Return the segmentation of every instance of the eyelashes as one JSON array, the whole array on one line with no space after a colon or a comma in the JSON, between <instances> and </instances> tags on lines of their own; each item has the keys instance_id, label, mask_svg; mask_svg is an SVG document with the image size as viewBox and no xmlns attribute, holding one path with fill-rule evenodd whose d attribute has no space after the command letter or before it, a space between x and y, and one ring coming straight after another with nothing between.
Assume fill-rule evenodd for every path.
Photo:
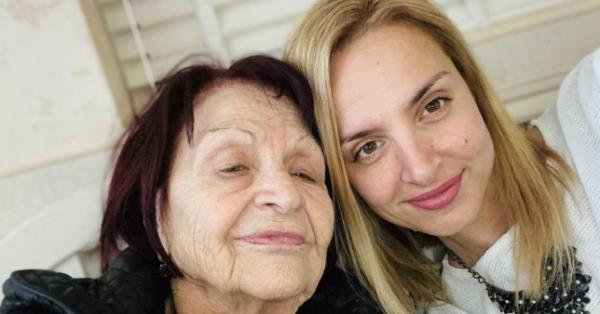
<instances>
[{"instance_id":1,"label":"eyelashes","mask_svg":"<svg viewBox=\"0 0 600 314\"><path fill-rule=\"evenodd\" d=\"M244 165L238 164L240 165L235 165L226 167L220 170L221 172L226 173L232 174L237 173L244 172L242 171L249 170L247 169L249 168Z\"/></svg>"},{"instance_id":2,"label":"eyelashes","mask_svg":"<svg viewBox=\"0 0 600 314\"><path fill-rule=\"evenodd\" d=\"M372 154L382 145L381 141L376 141L372 140L374 141L369 141L367 142L363 145L353 154L352 158L353 162L356 162L361 160L367 157Z\"/></svg>"},{"instance_id":3,"label":"eyelashes","mask_svg":"<svg viewBox=\"0 0 600 314\"><path fill-rule=\"evenodd\" d=\"M453 99L446 97L438 97L424 105L419 118L421 120L426 119L431 117L432 118L438 115L447 109L448 103Z\"/></svg>"},{"instance_id":4,"label":"eyelashes","mask_svg":"<svg viewBox=\"0 0 600 314\"><path fill-rule=\"evenodd\" d=\"M299 171L292 173L292 175L301 179L309 182L314 183L316 182L316 179L311 175L305 171Z\"/></svg>"}]
</instances>

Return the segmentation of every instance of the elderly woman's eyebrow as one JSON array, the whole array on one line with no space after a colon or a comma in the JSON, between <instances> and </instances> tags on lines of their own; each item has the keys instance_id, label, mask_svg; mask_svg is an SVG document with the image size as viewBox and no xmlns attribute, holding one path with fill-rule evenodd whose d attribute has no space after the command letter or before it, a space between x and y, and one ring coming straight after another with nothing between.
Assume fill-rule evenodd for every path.
<instances>
[{"instance_id":1,"label":"elderly woman's eyebrow","mask_svg":"<svg viewBox=\"0 0 600 314\"><path fill-rule=\"evenodd\" d=\"M292 147L285 158L286 159L290 158L295 155L312 156L316 153L321 151L319 144L315 140L313 136L310 132L306 132L306 133L299 137L291 143L288 144Z\"/></svg>"},{"instance_id":2,"label":"elderly woman's eyebrow","mask_svg":"<svg viewBox=\"0 0 600 314\"><path fill-rule=\"evenodd\" d=\"M205 137L209 135L213 135L220 132L229 131L237 131L241 133L243 133L249 136L252 142L256 140L256 135L252 132L246 129L241 128L237 127L216 127L214 128L204 129L198 132L194 137L194 141L196 144L200 144Z\"/></svg>"},{"instance_id":3,"label":"elderly woman's eyebrow","mask_svg":"<svg viewBox=\"0 0 600 314\"><path fill-rule=\"evenodd\" d=\"M217 127L219 128L214 128L208 129L204 132L209 133L215 133L220 131L224 131L235 130L248 134L250 137L255 138L255 134L252 132L248 130L242 128L236 127Z\"/></svg>"}]
</instances>

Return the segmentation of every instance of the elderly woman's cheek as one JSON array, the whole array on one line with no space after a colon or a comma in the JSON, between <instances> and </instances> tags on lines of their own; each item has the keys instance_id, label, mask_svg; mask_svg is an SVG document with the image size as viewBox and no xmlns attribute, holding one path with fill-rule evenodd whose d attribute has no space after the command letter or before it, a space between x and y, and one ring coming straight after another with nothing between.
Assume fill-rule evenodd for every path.
<instances>
[{"instance_id":1,"label":"elderly woman's cheek","mask_svg":"<svg viewBox=\"0 0 600 314\"><path fill-rule=\"evenodd\" d=\"M178 204L172 208L174 224L171 233L174 241L171 241L171 254L175 262L185 276L196 281L205 282L220 288L225 288L227 284L224 280L231 271L233 259L227 247L226 236L232 222L231 210L227 211L223 210L224 206L230 202L219 200L226 199L220 191L224 190L217 185L195 186L191 189L187 189L181 198L185 198L185 204Z\"/></svg>"},{"instance_id":2,"label":"elderly woman's cheek","mask_svg":"<svg viewBox=\"0 0 600 314\"><path fill-rule=\"evenodd\" d=\"M317 230L316 241L317 251L320 256L322 264L318 266L323 267L320 273L315 274L315 277L318 283L318 281L322 275L326 261L327 253L327 249L331 243L334 227L334 208L333 203L325 187L320 194L319 200L314 209L319 214L313 220L314 227L313 225L314 230Z\"/></svg>"},{"instance_id":3,"label":"elderly woman's cheek","mask_svg":"<svg viewBox=\"0 0 600 314\"><path fill-rule=\"evenodd\" d=\"M311 226L315 234L315 246L320 254L325 254L328 247L332 239L334 223L334 210L332 201L325 186L316 189L310 193L308 199L310 200L307 205L307 212Z\"/></svg>"},{"instance_id":4,"label":"elderly woman's cheek","mask_svg":"<svg viewBox=\"0 0 600 314\"><path fill-rule=\"evenodd\" d=\"M171 253L174 259L186 277L190 277L197 280L203 278L205 274L215 271L214 267L210 261L211 252L214 245L210 235L211 230L207 230L207 225L203 223L201 211L189 212L182 221L178 228L172 231L176 243L172 243L173 249ZM210 219L205 215L204 220Z\"/></svg>"}]
</instances>

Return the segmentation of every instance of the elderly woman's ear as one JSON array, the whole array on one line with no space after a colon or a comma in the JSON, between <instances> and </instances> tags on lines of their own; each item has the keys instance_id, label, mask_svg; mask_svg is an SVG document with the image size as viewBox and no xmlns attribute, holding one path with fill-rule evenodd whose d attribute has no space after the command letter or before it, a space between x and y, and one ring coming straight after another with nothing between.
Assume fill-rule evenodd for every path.
<instances>
[{"instance_id":1,"label":"elderly woman's ear","mask_svg":"<svg viewBox=\"0 0 600 314\"><path fill-rule=\"evenodd\" d=\"M165 227L168 228L169 219L166 219L167 215L165 215L167 208L165 208L165 201L166 197L163 189L160 189L156 194L155 206L156 220L156 228L159 239L161 244L165 251L168 256L169 254L169 246L168 239L165 234Z\"/></svg>"}]
</instances>

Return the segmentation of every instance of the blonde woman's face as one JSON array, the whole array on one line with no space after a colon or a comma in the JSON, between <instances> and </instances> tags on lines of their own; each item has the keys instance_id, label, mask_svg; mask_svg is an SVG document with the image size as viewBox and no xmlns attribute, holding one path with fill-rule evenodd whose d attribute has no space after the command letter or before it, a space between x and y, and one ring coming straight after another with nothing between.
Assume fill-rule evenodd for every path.
<instances>
[{"instance_id":1,"label":"blonde woman's face","mask_svg":"<svg viewBox=\"0 0 600 314\"><path fill-rule=\"evenodd\" d=\"M381 27L367 32L334 56L331 75L334 100L338 120L341 147L351 183L361 196L383 219L400 226L437 236L453 236L475 222L480 215L493 165L494 153L492 141L469 88L451 61L434 41L423 32L411 26L396 25Z\"/></svg>"}]
</instances>

